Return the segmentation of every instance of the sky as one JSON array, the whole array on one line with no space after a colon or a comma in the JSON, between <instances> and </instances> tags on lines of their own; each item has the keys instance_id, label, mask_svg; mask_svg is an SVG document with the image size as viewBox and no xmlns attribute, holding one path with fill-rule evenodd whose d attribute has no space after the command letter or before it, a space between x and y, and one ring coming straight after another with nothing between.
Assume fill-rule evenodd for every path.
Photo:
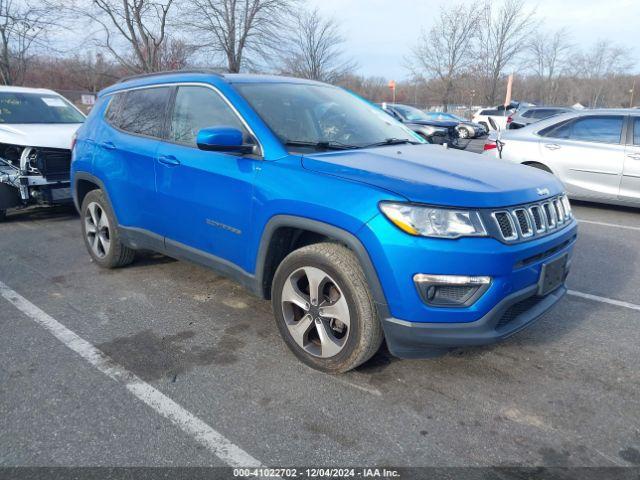
<instances>
[{"instance_id":1,"label":"sky","mask_svg":"<svg viewBox=\"0 0 640 480\"><path fill-rule=\"evenodd\" d=\"M390 79L401 80L408 76L404 59L416 43L422 29L430 29L441 6L460 3L469 5L480 0L310 0L310 4L317 6L322 13L340 19L346 40L345 48L358 64L360 74L381 76ZM631 50L631 58L636 62L635 71L640 67L640 43L638 37L640 26L640 0L526 0L527 9L535 7L543 29L555 30L566 28L571 35L573 43L577 46L586 48L599 39L609 40Z\"/></svg>"}]
</instances>

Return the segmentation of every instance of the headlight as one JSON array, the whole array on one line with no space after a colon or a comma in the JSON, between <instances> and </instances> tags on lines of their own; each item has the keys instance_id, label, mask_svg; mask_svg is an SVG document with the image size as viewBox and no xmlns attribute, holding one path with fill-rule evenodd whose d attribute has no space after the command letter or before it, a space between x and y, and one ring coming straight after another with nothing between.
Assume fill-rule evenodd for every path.
<instances>
[{"instance_id":1,"label":"headlight","mask_svg":"<svg viewBox=\"0 0 640 480\"><path fill-rule=\"evenodd\" d=\"M464 236L486 236L487 234L477 211L438 208L399 203L382 202L379 207L386 217L395 225L402 230L412 235L442 238L456 238Z\"/></svg>"}]
</instances>

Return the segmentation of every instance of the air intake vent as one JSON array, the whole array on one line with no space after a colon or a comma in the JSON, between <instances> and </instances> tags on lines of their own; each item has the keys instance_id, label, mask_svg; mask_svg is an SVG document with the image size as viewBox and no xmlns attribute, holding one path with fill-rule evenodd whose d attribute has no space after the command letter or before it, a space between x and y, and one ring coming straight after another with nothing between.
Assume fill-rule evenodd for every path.
<instances>
[{"instance_id":1,"label":"air intake vent","mask_svg":"<svg viewBox=\"0 0 640 480\"><path fill-rule=\"evenodd\" d=\"M513 240L517 238L517 234L515 230L515 226L513 222L509 213L510 212L503 211L499 212L495 212L493 215L499 227L502 237L506 240Z\"/></svg>"},{"instance_id":2,"label":"air intake vent","mask_svg":"<svg viewBox=\"0 0 640 480\"><path fill-rule=\"evenodd\" d=\"M549 202L545 203L543 206L546 218L546 221L549 229L555 228L556 224L556 216L554 212L554 210Z\"/></svg>"},{"instance_id":3,"label":"air intake vent","mask_svg":"<svg viewBox=\"0 0 640 480\"><path fill-rule=\"evenodd\" d=\"M545 222L544 224L543 214L539 205L535 205L529 208L531 216L533 222L533 226L537 234L538 233L544 232L545 228Z\"/></svg>"},{"instance_id":4,"label":"air intake vent","mask_svg":"<svg viewBox=\"0 0 640 480\"><path fill-rule=\"evenodd\" d=\"M533 234L532 226L527 213L523 208L514 210L514 215L518 224L521 236L525 238L532 236Z\"/></svg>"}]
</instances>

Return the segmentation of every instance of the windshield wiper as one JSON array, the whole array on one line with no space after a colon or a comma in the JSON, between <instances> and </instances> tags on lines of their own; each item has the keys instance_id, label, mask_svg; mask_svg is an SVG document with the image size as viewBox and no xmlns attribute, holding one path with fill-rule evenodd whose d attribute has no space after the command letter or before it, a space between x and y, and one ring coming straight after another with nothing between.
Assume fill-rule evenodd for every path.
<instances>
[{"instance_id":1,"label":"windshield wiper","mask_svg":"<svg viewBox=\"0 0 640 480\"><path fill-rule=\"evenodd\" d=\"M312 142L308 141L284 140L284 145L287 146L310 147L319 150L337 150L354 149L359 147L355 145L344 144L339 142L329 141Z\"/></svg>"},{"instance_id":2,"label":"windshield wiper","mask_svg":"<svg viewBox=\"0 0 640 480\"><path fill-rule=\"evenodd\" d=\"M416 145L421 144L420 142L414 141L407 139L392 138L388 138L381 142L378 142L363 146L362 148L368 148L381 146L385 146L405 144L409 144Z\"/></svg>"}]
</instances>

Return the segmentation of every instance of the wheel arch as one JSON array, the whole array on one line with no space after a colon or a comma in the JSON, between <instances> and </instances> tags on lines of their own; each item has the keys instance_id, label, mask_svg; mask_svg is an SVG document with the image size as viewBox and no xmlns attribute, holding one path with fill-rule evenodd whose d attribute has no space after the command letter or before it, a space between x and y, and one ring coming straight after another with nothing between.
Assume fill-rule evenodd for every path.
<instances>
[{"instance_id":1,"label":"wheel arch","mask_svg":"<svg viewBox=\"0 0 640 480\"><path fill-rule=\"evenodd\" d=\"M77 210L80 212L83 200L90 191L98 189L102 190L110 204L111 202L108 193L102 181L93 175L83 172L75 172L73 179L73 200Z\"/></svg>"},{"instance_id":2,"label":"wheel arch","mask_svg":"<svg viewBox=\"0 0 640 480\"><path fill-rule=\"evenodd\" d=\"M544 163L544 162L532 160L530 160L522 162L522 165L526 165L527 166L541 169L555 175L555 173L548 164Z\"/></svg>"},{"instance_id":3,"label":"wheel arch","mask_svg":"<svg viewBox=\"0 0 640 480\"><path fill-rule=\"evenodd\" d=\"M289 215L276 215L269 220L264 229L260 240L257 257L255 278L257 291L264 298L268 300L271 296L271 285L276 269L283 259L292 251L302 246L321 241L334 241L342 244L354 253L363 271L380 316L388 316L388 308L377 272L364 245L353 233L336 226L308 218Z\"/></svg>"}]
</instances>

